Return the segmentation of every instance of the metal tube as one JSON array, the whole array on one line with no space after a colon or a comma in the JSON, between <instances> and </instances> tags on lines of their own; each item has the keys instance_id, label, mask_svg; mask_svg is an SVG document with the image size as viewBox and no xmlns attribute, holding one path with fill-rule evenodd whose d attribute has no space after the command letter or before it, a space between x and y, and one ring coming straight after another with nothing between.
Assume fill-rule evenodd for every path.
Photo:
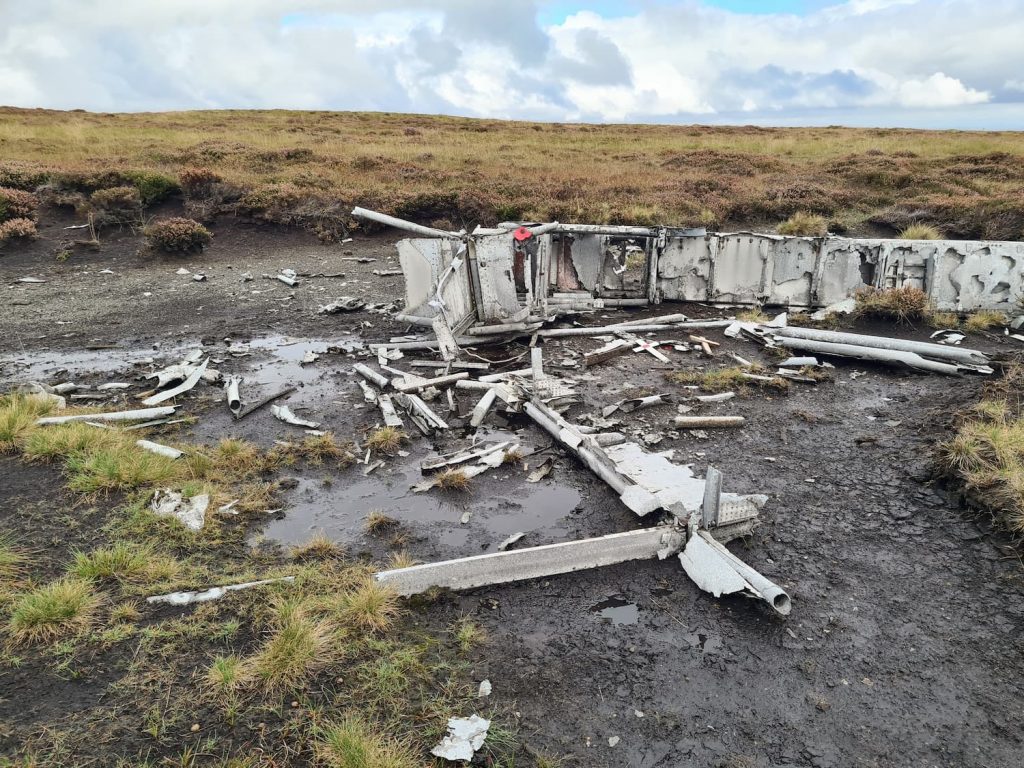
<instances>
[{"instance_id":1,"label":"metal tube","mask_svg":"<svg viewBox=\"0 0 1024 768\"><path fill-rule=\"evenodd\" d=\"M788 327L769 330L773 335L778 336L858 346L915 353L922 356L959 362L970 365L985 365L990 361L985 354L977 350L917 341L805 328Z\"/></svg>"},{"instance_id":2,"label":"metal tube","mask_svg":"<svg viewBox=\"0 0 1024 768\"><path fill-rule=\"evenodd\" d=\"M407 596L423 592L433 587L465 589L549 576L635 560L669 556L682 549L686 534L674 526L660 526L576 541L487 554L379 572L375 575L376 581L392 588L400 595Z\"/></svg>"},{"instance_id":3,"label":"metal tube","mask_svg":"<svg viewBox=\"0 0 1024 768\"><path fill-rule=\"evenodd\" d=\"M741 416L675 416L674 423L677 427L690 429L709 428L722 428L739 427L745 425L745 418Z\"/></svg>"},{"instance_id":4,"label":"metal tube","mask_svg":"<svg viewBox=\"0 0 1024 768\"><path fill-rule=\"evenodd\" d=\"M80 414L39 418L35 423L40 426L58 424L79 421L131 421L145 419L155 419L173 415L177 406L164 406L162 407L150 408L116 412L93 414Z\"/></svg>"},{"instance_id":5,"label":"metal tube","mask_svg":"<svg viewBox=\"0 0 1024 768\"><path fill-rule=\"evenodd\" d=\"M441 387L449 385L469 377L469 373L464 371L457 373L438 377L431 379L427 379L408 384L403 384L395 386L396 391L404 393L418 392L431 387Z\"/></svg>"},{"instance_id":6,"label":"metal tube","mask_svg":"<svg viewBox=\"0 0 1024 768\"><path fill-rule=\"evenodd\" d=\"M787 348L801 351L887 363L892 364L900 364L926 371L950 375L959 374L959 368L954 364L928 360L914 353L880 348L834 343L797 338L779 337L778 342Z\"/></svg>"},{"instance_id":7,"label":"metal tube","mask_svg":"<svg viewBox=\"0 0 1024 768\"><path fill-rule=\"evenodd\" d=\"M373 383L382 389L386 389L390 381L384 376L374 371L362 363L355 363L352 368L364 378Z\"/></svg>"},{"instance_id":8,"label":"metal tube","mask_svg":"<svg viewBox=\"0 0 1024 768\"><path fill-rule=\"evenodd\" d=\"M461 239L461 234L427 227L402 219L385 214L359 207L355 207L350 214L356 217L365 219L427 237L433 237L449 239Z\"/></svg>"},{"instance_id":9,"label":"metal tube","mask_svg":"<svg viewBox=\"0 0 1024 768\"><path fill-rule=\"evenodd\" d=\"M600 335L619 331L636 332L706 328L722 328L734 324L729 320L717 320L715 321L691 321L679 323L653 323L649 325L624 325L618 324L606 326L575 328L567 328L540 330L536 332L539 337L550 337Z\"/></svg>"}]
</instances>

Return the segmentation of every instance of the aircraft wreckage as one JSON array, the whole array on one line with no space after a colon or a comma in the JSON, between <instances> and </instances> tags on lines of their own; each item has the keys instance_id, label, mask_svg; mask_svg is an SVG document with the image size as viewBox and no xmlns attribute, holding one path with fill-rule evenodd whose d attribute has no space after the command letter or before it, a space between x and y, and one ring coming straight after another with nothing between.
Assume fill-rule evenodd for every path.
<instances>
[{"instance_id":1,"label":"aircraft wreckage","mask_svg":"<svg viewBox=\"0 0 1024 768\"><path fill-rule=\"evenodd\" d=\"M478 427L492 405L527 415L613 489L625 506L641 517L658 510L669 523L590 539L506 551L380 572L376 578L406 596L437 587L463 589L547 576L638 559L677 556L686 574L714 596L737 592L761 599L781 616L792 607L786 591L735 557L722 543L750 532L767 496L723 493L721 473L710 467L705 478L695 477L690 467L671 462L672 452L654 453L620 435L571 422L562 414L573 400L572 382L545 373L538 338L609 333L617 338L585 356L585 365L601 362L627 350L644 351L664 360L657 348L635 334L652 331L714 328L800 353L857 357L939 373L990 372L982 352L852 334L825 334L729 320L689 321L681 313L593 328L544 328L561 314L680 301L807 308L826 307L850 300L859 289L915 287L924 291L936 307L943 310L1010 309L1024 289L1024 243L792 237L749 233L708 233L702 229L511 222L467 233L439 230L357 207L352 215L417 235L396 244L406 287L405 307L398 319L434 331L420 337L404 337L371 346L389 377L359 363L355 368L367 401L376 401L387 424L401 424L400 408L425 435L448 426L418 395L431 387L452 387L482 394L469 425ZM479 364L459 360L463 348L531 335L531 368L469 378ZM436 350L444 361L432 365L440 375L430 380L388 366L404 350ZM504 453L493 446L441 458L430 470L465 462L471 475L493 465ZM614 404L625 409L672 401L668 394ZM690 335L707 353L714 341ZM725 417L718 426L739 426L743 419Z\"/></svg>"}]
</instances>

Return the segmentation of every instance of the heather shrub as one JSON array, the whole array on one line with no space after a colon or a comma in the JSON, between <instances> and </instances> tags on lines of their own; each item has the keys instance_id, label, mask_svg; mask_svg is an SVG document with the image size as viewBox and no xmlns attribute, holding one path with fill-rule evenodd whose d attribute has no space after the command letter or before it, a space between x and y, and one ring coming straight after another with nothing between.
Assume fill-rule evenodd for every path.
<instances>
[{"instance_id":1,"label":"heather shrub","mask_svg":"<svg viewBox=\"0 0 1024 768\"><path fill-rule=\"evenodd\" d=\"M93 216L94 226L132 225L141 223L143 207L143 202L141 194L135 186L119 186L98 190L92 193L89 199L89 209Z\"/></svg>"},{"instance_id":2,"label":"heather shrub","mask_svg":"<svg viewBox=\"0 0 1024 768\"><path fill-rule=\"evenodd\" d=\"M205 167L188 167L181 170L179 174L179 183L182 191L186 198L206 198L211 196L216 185L223 180L218 174Z\"/></svg>"},{"instance_id":3,"label":"heather shrub","mask_svg":"<svg viewBox=\"0 0 1024 768\"><path fill-rule=\"evenodd\" d=\"M175 217L155 221L145 228L144 233L150 246L161 251L186 253L202 249L211 239L212 235L203 225L196 221L188 218Z\"/></svg>"},{"instance_id":4,"label":"heather shrub","mask_svg":"<svg viewBox=\"0 0 1024 768\"><path fill-rule=\"evenodd\" d=\"M34 239L37 235L36 223L31 220L26 218L14 218L0 223L0 246L9 240L22 239Z\"/></svg>"},{"instance_id":5,"label":"heather shrub","mask_svg":"<svg viewBox=\"0 0 1024 768\"><path fill-rule=\"evenodd\" d=\"M27 191L31 191L46 183L50 176L50 171L38 164L19 161L8 161L0 163L0 187L20 189Z\"/></svg>"},{"instance_id":6,"label":"heather shrub","mask_svg":"<svg viewBox=\"0 0 1024 768\"><path fill-rule=\"evenodd\" d=\"M179 187L176 180L163 174L150 171L124 171L123 175L138 191L145 206L149 206L161 201L178 191Z\"/></svg>"},{"instance_id":7,"label":"heather shrub","mask_svg":"<svg viewBox=\"0 0 1024 768\"><path fill-rule=\"evenodd\" d=\"M0 187L0 222L16 219L36 220L39 201L36 196L28 192L14 188Z\"/></svg>"}]
</instances>

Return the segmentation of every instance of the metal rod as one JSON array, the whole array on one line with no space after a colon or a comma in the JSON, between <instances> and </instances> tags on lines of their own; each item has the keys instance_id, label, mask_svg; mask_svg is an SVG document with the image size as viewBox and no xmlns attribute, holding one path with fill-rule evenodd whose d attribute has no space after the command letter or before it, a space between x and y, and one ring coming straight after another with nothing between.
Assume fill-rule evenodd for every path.
<instances>
[{"instance_id":1,"label":"metal rod","mask_svg":"<svg viewBox=\"0 0 1024 768\"><path fill-rule=\"evenodd\" d=\"M427 237L433 237L449 239L461 239L462 234L427 227L402 219L385 214L359 207L355 207L351 213L354 217L365 219Z\"/></svg>"}]
</instances>

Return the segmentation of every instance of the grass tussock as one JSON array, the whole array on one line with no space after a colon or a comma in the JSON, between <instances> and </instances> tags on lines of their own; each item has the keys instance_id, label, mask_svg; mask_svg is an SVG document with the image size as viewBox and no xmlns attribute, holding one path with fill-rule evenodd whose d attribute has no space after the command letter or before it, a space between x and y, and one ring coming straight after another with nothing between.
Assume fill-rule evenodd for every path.
<instances>
[{"instance_id":1,"label":"grass tussock","mask_svg":"<svg viewBox=\"0 0 1024 768\"><path fill-rule=\"evenodd\" d=\"M53 409L52 403L44 399L31 395L14 394L0 398L0 453L10 453L16 450L32 431L36 429L35 422L38 418L48 415Z\"/></svg>"},{"instance_id":2,"label":"grass tussock","mask_svg":"<svg viewBox=\"0 0 1024 768\"><path fill-rule=\"evenodd\" d=\"M27 555L13 540L8 534L0 534L0 589L4 583L17 579L21 574L28 559Z\"/></svg>"},{"instance_id":3,"label":"grass tussock","mask_svg":"<svg viewBox=\"0 0 1024 768\"><path fill-rule=\"evenodd\" d=\"M460 650L465 653L482 644L487 641L487 632L480 624L470 617L465 615L458 618L452 627L451 631Z\"/></svg>"},{"instance_id":4,"label":"grass tussock","mask_svg":"<svg viewBox=\"0 0 1024 768\"><path fill-rule=\"evenodd\" d=\"M782 377L773 376L766 380L748 378L747 374L761 376L766 375L763 369L757 367L751 368L737 366L704 371L692 370L684 370L674 371L666 375L666 379L670 382L687 386L695 386L706 393L719 393L729 391L746 392L753 388L784 392L789 390L790 382Z\"/></svg>"},{"instance_id":5,"label":"grass tussock","mask_svg":"<svg viewBox=\"0 0 1024 768\"><path fill-rule=\"evenodd\" d=\"M439 473L436 478L436 483L437 487L445 491L454 492L464 492L469 490L471 486L471 478L463 471L459 469L449 468Z\"/></svg>"},{"instance_id":6,"label":"grass tussock","mask_svg":"<svg viewBox=\"0 0 1024 768\"><path fill-rule=\"evenodd\" d=\"M407 741L396 739L388 735L388 730L377 725L366 722L360 715L350 714L340 721L326 724L320 731L316 752L320 763L329 768L419 768L423 763L419 756Z\"/></svg>"},{"instance_id":7,"label":"grass tussock","mask_svg":"<svg viewBox=\"0 0 1024 768\"><path fill-rule=\"evenodd\" d=\"M318 671L338 657L338 642L334 625L325 618L315 616L301 599L292 598L279 601L274 607L274 616L271 628L264 642L254 655L245 660L241 674L244 680L268 693L298 690Z\"/></svg>"},{"instance_id":8,"label":"grass tussock","mask_svg":"<svg viewBox=\"0 0 1024 768\"><path fill-rule=\"evenodd\" d=\"M987 388L985 398L961 417L955 436L939 447L939 459L945 471L961 483L974 503L993 514L998 523L1018 537L1024 536L1024 405L1021 394L1024 390L1024 366L1017 364L1009 369L1001 382Z\"/></svg>"},{"instance_id":9,"label":"grass tussock","mask_svg":"<svg viewBox=\"0 0 1024 768\"><path fill-rule=\"evenodd\" d=\"M969 332L974 333L979 333L993 328L1005 326L1008 322L1008 318L1004 313L992 310L979 310L968 316L964 324L964 329Z\"/></svg>"},{"instance_id":10,"label":"grass tussock","mask_svg":"<svg viewBox=\"0 0 1024 768\"><path fill-rule=\"evenodd\" d=\"M326 560L339 557L344 553L343 548L327 536L323 531L319 531L302 544L292 548L291 553L294 560Z\"/></svg>"},{"instance_id":11,"label":"grass tussock","mask_svg":"<svg viewBox=\"0 0 1024 768\"><path fill-rule=\"evenodd\" d=\"M347 624L363 631L382 632L390 629L399 614L398 598L394 591L387 586L379 584L374 579L368 579L340 597L341 617Z\"/></svg>"},{"instance_id":12,"label":"grass tussock","mask_svg":"<svg viewBox=\"0 0 1024 768\"><path fill-rule=\"evenodd\" d=\"M399 521L380 510L372 510L366 517L364 521L364 529L367 533L377 535L385 533L393 529L399 525Z\"/></svg>"},{"instance_id":13,"label":"grass tussock","mask_svg":"<svg viewBox=\"0 0 1024 768\"><path fill-rule=\"evenodd\" d=\"M17 644L37 643L71 639L90 627L101 602L101 598L89 581L73 578L64 578L41 587L18 598L12 606L8 629L10 639Z\"/></svg>"},{"instance_id":14,"label":"grass tussock","mask_svg":"<svg viewBox=\"0 0 1024 768\"><path fill-rule=\"evenodd\" d=\"M856 316L894 321L899 324L909 324L913 322L926 320L930 316L931 306L927 295L923 290L907 286L899 288L880 289L870 288L862 289L856 293Z\"/></svg>"},{"instance_id":15,"label":"grass tussock","mask_svg":"<svg viewBox=\"0 0 1024 768\"><path fill-rule=\"evenodd\" d=\"M960 318L958 314L954 312L943 312L936 311L929 313L927 319L928 326L938 330L951 329L957 329L960 325Z\"/></svg>"},{"instance_id":16,"label":"grass tussock","mask_svg":"<svg viewBox=\"0 0 1024 768\"><path fill-rule=\"evenodd\" d=\"M520 448L517 447L504 451L503 456L502 463L506 465L515 465L522 461L524 457L523 451Z\"/></svg>"},{"instance_id":17,"label":"grass tussock","mask_svg":"<svg viewBox=\"0 0 1024 768\"><path fill-rule=\"evenodd\" d=\"M373 430L367 438L365 444L366 447L375 452L389 455L393 455L400 449L401 445L409 440L408 434L395 427L385 426Z\"/></svg>"},{"instance_id":18,"label":"grass tussock","mask_svg":"<svg viewBox=\"0 0 1024 768\"><path fill-rule=\"evenodd\" d=\"M940 240L944 239L944 235L937 227L927 224L918 223L907 226L898 235L898 239L915 240Z\"/></svg>"},{"instance_id":19,"label":"grass tussock","mask_svg":"<svg viewBox=\"0 0 1024 768\"><path fill-rule=\"evenodd\" d=\"M779 234L785 235L811 237L824 237L828 232L828 223L824 216L804 211L798 211L777 226L777 230Z\"/></svg>"},{"instance_id":20,"label":"grass tussock","mask_svg":"<svg viewBox=\"0 0 1024 768\"><path fill-rule=\"evenodd\" d=\"M150 546L137 545L123 541L119 541L109 546L96 549L88 553L76 552L68 569L69 575L83 580L94 581L114 580L127 583L148 584L171 581L181 573L181 564L173 558L158 553Z\"/></svg>"}]
</instances>

